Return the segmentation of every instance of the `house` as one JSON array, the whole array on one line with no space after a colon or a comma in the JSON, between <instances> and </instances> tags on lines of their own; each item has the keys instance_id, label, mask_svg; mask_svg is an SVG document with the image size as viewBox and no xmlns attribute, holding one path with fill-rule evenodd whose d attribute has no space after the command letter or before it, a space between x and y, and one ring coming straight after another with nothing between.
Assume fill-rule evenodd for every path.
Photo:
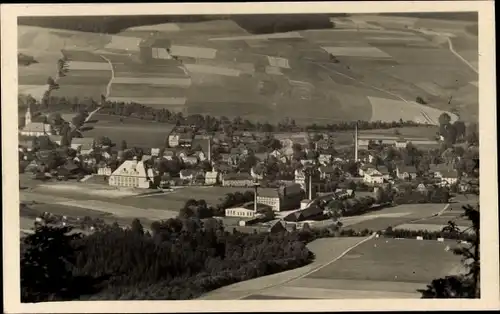
<instances>
[{"instance_id":1,"label":"house","mask_svg":"<svg viewBox=\"0 0 500 314\"><path fill-rule=\"evenodd\" d=\"M384 183L384 179L382 175L378 173L365 173L363 178L363 182L364 182L367 184L373 185L380 184Z\"/></svg>"},{"instance_id":2,"label":"house","mask_svg":"<svg viewBox=\"0 0 500 314\"><path fill-rule=\"evenodd\" d=\"M207 157L203 151L200 151L195 154L197 158L201 161L203 161L207 160Z\"/></svg>"},{"instance_id":3,"label":"house","mask_svg":"<svg viewBox=\"0 0 500 314\"><path fill-rule=\"evenodd\" d=\"M88 154L92 151L95 146L95 142L94 138L87 138L83 137L85 138L73 138L71 141L71 148L81 152L80 153L84 155Z\"/></svg>"},{"instance_id":4,"label":"house","mask_svg":"<svg viewBox=\"0 0 500 314\"><path fill-rule=\"evenodd\" d=\"M168 146L173 148L179 146L179 141L180 135L177 133L173 133L168 136Z\"/></svg>"},{"instance_id":5,"label":"house","mask_svg":"<svg viewBox=\"0 0 500 314\"><path fill-rule=\"evenodd\" d=\"M350 189L336 189L335 194L335 198L338 199L345 199L350 198L355 196L355 194L354 190Z\"/></svg>"},{"instance_id":6,"label":"house","mask_svg":"<svg viewBox=\"0 0 500 314\"><path fill-rule=\"evenodd\" d=\"M459 179L459 176L457 171L455 170L448 170L442 172L442 182L447 185L452 185L457 183Z\"/></svg>"},{"instance_id":7,"label":"house","mask_svg":"<svg viewBox=\"0 0 500 314\"><path fill-rule=\"evenodd\" d=\"M294 172L294 182L300 184L304 187L305 187L306 176L304 171L302 170L304 169L296 169Z\"/></svg>"},{"instance_id":8,"label":"house","mask_svg":"<svg viewBox=\"0 0 500 314\"><path fill-rule=\"evenodd\" d=\"M396 169L396 175L399 179L406 180L411 180L416 178L417 174L415 167L411 166L398 166Z\"/></svg>"},{"instance_id":9,"label":"house","mask_svg":"<svg viewBox=\"0 0 500 314\"><path fill-rule=\"evenodd\" d=\"M160 148L151 148L151 155L157 157L160 155Z\"/></svg>"},{"instance_id":10,"label":"house","mask_svg":"<svg viewBox=\"0 0 500 314\"><path fill-rule=\"evenodd\" d=\"M332 161L332 155L330 154L320 154L318 157L318 162L322 165L326 166L330 164Z\"/></svg>"},{"instance_id":11,"label":"house","mask_svg":"<svg viewBox=\"0 0 500 314\"><path fill-rule=\"evenodd\" d=\"M321 150L325 151L329 149L330 149L330 142L326 139L321 139L315 143L315 146L317 150Z\"/></svg>"},{"instance_id":12,"label":"house","mask_svg":"<svg viewBox=\"0 0 500 314\"><path fill-rule=\"evenodd\" d=\"M165 150L163 154L163 157L168 160L173 160L173 159L175 156L175 152L171 150Z\"/></svg>"},{"instance_id":13,"label":"house","mask_svg":"<svg viewBox=\"0 0 500 314\"><path fill-rule=\"evenodd\" d=\"M26 149L26 151L32 151L34 147L36 137L32 136L20 136L19 139L19 147Z\"/></svg>"},{"instance_id":14,"label":"house","mask_svg":"<svg viewBox=\"0 0 500 314\"><path fill-rule=\"evenodd\" d=\"M214 170L216 169L212 169L212 171L209 171L205 173L205 184L208 185L214 185L218 183L219 181L219 172L215 171Z\"/></svg>"},{"instance_id":15,"label":"house","mask_svg":"<svg viewBox=\"0 0 500 314\"><path fill-rule=\"evenodd\" d=\"M61 145L62 137L63 136L57 135L49 135L49 140L54 143L60 146Z\"/></svg>"},{"instance_id":16,"label":"house","mask_svg":"<svg viewBox=\"0 0 500 314\"><path fill-rule=\"evenodd\" d=\"M376 166L371 164L364 164L360 166L358 171L359 175L363 177L367 171L372 171L376 170Z\"/></svg>"},{"instance_id":17,"label":"house","mask_svg":"<svg viewBox=\"0 0 500 314\"><path fill-rule=\"evenodd\" d=\"M277 151L276 149L272 151L269 155L277 159L279 159L282 155L282 154L278 149Z\"/></svg>"},{"instance_id":18,"label":"house","mask_svg":"<svg viewBox=\"0 0 500 314\"><path fill-rule=\"evenodd\" d=\"M248 187L253 186L254 181L250 174L246 173L230 173L222 175L222 186L244 187Z\"/></svg>"},{"instance_id":19,"label":"house","mask_svg":"<svg viewBox=\"0 0 500 314\"><path fill-rule=\"evenodd\" d=\"M330 178L334 176L336 172L336 168L329 166L323 166L319 167L320 178L323 179L325 179Z\"/></svg>"},{"instance_id":20,"label":"house","mask_svg":"<svg viewBox=\"0 0 500 314\"><path fill-rule=\"evenodd\" d=\"M47 135L51 135L53 134L52 125L41 122L31 122L22 128L19 133L22 135L27 136L35 136L35 137Z\"/></svg>"},{"instance_id":21,"label":"house","mask_svg":"<svg viewBox=\"0 0 500 314\"><path fill-rule=\"evenodd\" d=\"M184 156L180 158L182 159L182 160L185 164L192 165L196 165L198 162L198 158L195 156Z\"/></svg>"},{"instance_id":22,"label":"house","mask_svg":"<svg viewBox=\"0 0 500 314\"><path fill-rule=\"evenodd\" d=\"M257 197L257 202L262 203L271 207L275 211L289 210L293 209L300 208L300 203L304 198L304 192L301 185L294 183L295 184L281 186L278 188L263 188L258 190Z\"/></svg>"},{"instance_id":23,"label":"house","mask_svg":"<svg viewBox=\"0 0 500 314\"><path fill-rule=\"evenodd\" d=\"M192 147L193 139L194 135L190 132L185 132L187 133L182 133L179 135L178 142L178 146L189 148L187 147Z\"/></svg>"},{"instance_id":24,"label":"house","mask_svg":"<svg viewBox=\"0 0 500 314\"><path fill-rule=\"evenodd\" d=\"M428 191L428 190L424 183L420 183L417 187L416 190L421 193L427 193Z\"/></svg>"},{"instance_id":25,"label":"house","mask_svg":"<svg viewBox=\"0 0 500 314\"><path fill-rule=\"evenodd\" d=\"M396 148L406 148L406 147L408 143L408 141L403 139L397 139L394 144Z\"/></svg>"},{"instance_id":26,"label":"house","mask_svg":"<svg viewBox=\"0 0 500 314\"><path fill-rule=\"evenodd\" d=\"M284 217L284 220L287 221L294 222L298 222L308 220L314 220L323 217L323 209L318 206L314 205L308 207L298 211L296 211Z\"/></svg>"},{"instance_id":27,"label":"house","mask_svg":"<svg viewBox=\"0 0 500 314\"><path fill-rule=\"evenodd\" d=\"M108 160L112 157L111 154L110 154L107 152L102 152L101 155L104 159Z\"/></svg>"},{"instance_id":28,"label":"house","mask_svg":"<svg viewBox=\"0 0 500 314\"><path fill-rule=\"evenodd\" d=\"M256 180L262 180L264 177L264 169L265 171L264 165L260 164L256 164L258 165L252 167L250 173L253 179Z\"/></svg>"},{"instance_id":29,"label":"house","mask_svg":"<svg viewBox=\"0 0 500 314\"><path fill-rule=\"evenodd\" d=\"M97 170L97 174L100 175L110 176L112 173L112 171L110 167L104 164L105 165L100 165Z\"/></svg>"},{"instance_id":30,"label":"house","mask_svg":"<svg viewBox=\"0 0 500 314\"><path fill-rule=\"evenodd\" d=\"M272 222L267 231L270 233L274 233L285 232L287 231L286 226L286 222L285 222L282 220L277 220L273 222Z\"/></svg>"},{"instance_id":31,"label":"house","mask_svg":"<svg viewBox=\"0 0 500 314\"><path fill-rule=\"evenodd\" d=\"M315 160L305 159L301 159L300 162L303 166L309 165L313 165L315 164Z\"/></svg>"},{"instance_id":32,"label":"house","mask_svg":"<svg viewBox=\"0 0 500 314\"><path fill-rule=\"evenodd\" d=\"M179 176L180 174L180 179L183 180L193 181L195 175L195 171L190 169L184 169L180 171Z\"/></svg>"},{"instance_id":33,"label":"house","mask_svg":"<svg viewBox=\"0 0 500 314\"><path fill-rule=\"evenodd\" d=\"M451 170L451 168L449 165L443 164L430 164L429 170L429 174L436 178L442 178L444 172Z\"/></svg>"},{"instance_id":34,"label":"house","mask_svg":"<svg viewBox=\"0 0 500 314\"><path fill-rule=\"evenodd\" d=\"M109 179L109 184L112 186L126 187L143 188L150 188L150 180L149 180L146 168L143 162L138 162L134 156L134 160L127 160L122 163L111 175Z\"/></svg>"}]
</instances>

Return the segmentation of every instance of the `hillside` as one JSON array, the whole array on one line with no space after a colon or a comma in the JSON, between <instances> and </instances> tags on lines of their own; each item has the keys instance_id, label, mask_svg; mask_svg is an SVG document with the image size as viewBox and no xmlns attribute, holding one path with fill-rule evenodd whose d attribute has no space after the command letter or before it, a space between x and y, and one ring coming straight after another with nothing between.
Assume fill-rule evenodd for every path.
<instances>
[{"instance_id":1,"label":"hillside","mask_svg":"<svg viewBox=\"0 0 500 314\"><path fill-rule=\"evenodd\" d=\"M125 19L122 25L142 25L124 29L115 34L82 32L43 27L19 26L19 51L35 58L39 63L18 69L20 93L34 93L45 84L49 75L54 75L56 60L64 54L70 61L68 75L60 80L60 90L55 91L56 95L68 97L90 97L97 99L104 93L110 100L138 103L188 114L207 114L233 117L238 115L250 120L276 122L286 117L295 119L299 123L326 123L342 121L369 120L393 121L401 119L437 125L437 117L445 110L456 120L456 113L465 120L476 121L478 112L477 63L477 37L467 31L477 23L466 21L450 21L397 16L365 15L334 17L322 15L320 21L329 20L330 29L318 24L316 29L300 30L300 18L294 25L287 15L281 19L281 25L274 16L260 22L243 15L237 23L231 18L193 22L168 22L146 25ZM266 25L272 25L274 31L289 27L294 31L266 33ZM417 96L424 100L425 104L416 103ZM109 18L101 25L112 25ZM79 25L73 17L70 24ZM250 24L254 25L252 31L248 30Z\"/></svg>"}]
</instances>

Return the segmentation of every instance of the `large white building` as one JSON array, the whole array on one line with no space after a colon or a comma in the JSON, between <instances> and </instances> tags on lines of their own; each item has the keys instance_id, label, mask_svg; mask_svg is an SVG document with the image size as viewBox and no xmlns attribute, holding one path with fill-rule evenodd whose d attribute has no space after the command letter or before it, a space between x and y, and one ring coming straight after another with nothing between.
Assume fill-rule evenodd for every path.
<instances>
[{"instance_id":1,"label":"large white building","mask_svg":"<svg viewBox=\"0 0 500 314\"><path fill-rule=\"evenodd\" d=\"M112 186L126 187L141 188L150 188L150 180L152 177L148 175L148 172L143 162L136 159L133 160L127 160L118 167L111 175L109 179L109 184Z\"/></svg>"},{"instance_id":2,"label":"large white building","mask_svg":"<svg viewBox=\"0 0 500 314\"><path fill-rule=\"evenodd\" d=\"M20 134L24 136L34 136L36 137L48 135L52 135L53 133L52 126L49 124L41 122L33 122L32 120L32 116L31 109L29 106L25 114L25 124L23 128L19 131Z\"/></svg>"}]
</instances>

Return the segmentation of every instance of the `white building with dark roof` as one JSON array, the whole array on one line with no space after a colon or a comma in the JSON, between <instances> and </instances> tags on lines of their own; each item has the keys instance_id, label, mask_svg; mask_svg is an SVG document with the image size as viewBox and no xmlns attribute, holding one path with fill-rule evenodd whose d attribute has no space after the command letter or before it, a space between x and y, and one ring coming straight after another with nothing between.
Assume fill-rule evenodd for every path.
<instances>
[{"instance_id":1,"label":"white building with dark roof","mask_svg":"<svg viewBox=\"0 0 500 314\"><path fill-rule=\"evenodd\" d=\"M150 188L150 181L148 176L146 167L142 161L138 162L136 158L133 160L127 160L118 167L111 175L109 179L109 184L112 186L126 187L141 188Z\"/></svg>"}]
</instances>

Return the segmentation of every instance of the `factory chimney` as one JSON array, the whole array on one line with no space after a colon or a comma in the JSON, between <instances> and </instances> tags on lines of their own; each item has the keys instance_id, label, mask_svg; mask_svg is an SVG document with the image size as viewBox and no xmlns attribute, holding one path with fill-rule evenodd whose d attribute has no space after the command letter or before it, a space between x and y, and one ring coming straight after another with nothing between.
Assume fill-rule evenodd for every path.
<instances>
[{"instance_id":1,"label":"factory chimney","mask_svg":"<svg viewBox=\"0 0 500 314\"><path fill-rule=\"evenodd\" d=\"M254 188L254 214L257 214L257 202L258 192L258 188L260 185L260 183L256 181L255 180L253 184Z\"/></svg>"},{"instance_id":2,"label":"factory chimney","mask_svg":"<svg viewBox=\"0 0 500 314\"><path fill-rule=\"evenodd\" d=\"M309 184L308 191L309 189L308 194L309 194L308 197L309 200L312 200L312 174L310 171L309 176Z\"/></svg>"},{"instance_id":3,"label":"factory chimney","mask_svg":"<svg viewBox=\"0 0 500 314\"><path fill-rule=\"evenodd\" d=\"M355 142L355 155L354 157L356 163L358 160L358 124L356 121L355 128L354 140Z\"/></svg>"},{"instance_id":4,"label":"factory chimney","mask_svg":"<svg viewBox=\"0 0 500 314\"><path fill-rule=\"evenodd\" d=\"M211 162L211 138L209 137L207 137L208 145L208 161Z\"/></svg>"}]
</instances>

